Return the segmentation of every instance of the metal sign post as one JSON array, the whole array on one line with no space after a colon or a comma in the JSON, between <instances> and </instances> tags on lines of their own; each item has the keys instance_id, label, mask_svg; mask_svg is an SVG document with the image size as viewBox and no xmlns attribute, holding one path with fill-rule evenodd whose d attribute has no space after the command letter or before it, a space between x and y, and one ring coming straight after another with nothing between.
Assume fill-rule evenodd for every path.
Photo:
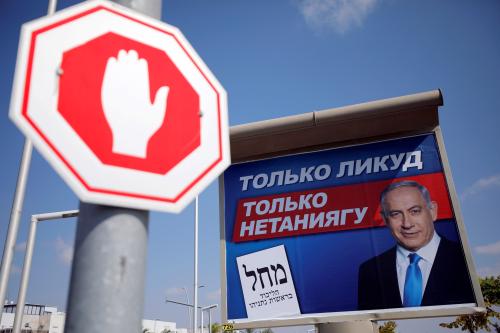
<instances>
[{"instance_id":1,"label":"metal sign post","mask_svg":"<svg viewBox=\"0 0 500 333\"><path fill-rule=\"evenodd\" d=\"M87 333L92 332L128 332L135 333L141 330L144 296L145 262L146 258L148 233L149 211L88 204L81 202L77 228L69 294L68 299L68 315L65 325L65 332ZM161 0L138 1L133 8L147 14L157 18L161 18ZM132 3L128 1L115 1L124 5L132 7Z\"/></svg>"},{"instance_id":2,"label":"metal sign post","mask_svg":"<svg viewBox=\"0 0 500 333\"><path fill-rule=\"evenodd\" d=\"M147 249L147 236L149 211L144 211L81 203L76 234L68 304L68 314L65 326L65 332L85 333L90 332L140 332L143 309L145 269L145 261Z\"/></svg>"}]
</instances>

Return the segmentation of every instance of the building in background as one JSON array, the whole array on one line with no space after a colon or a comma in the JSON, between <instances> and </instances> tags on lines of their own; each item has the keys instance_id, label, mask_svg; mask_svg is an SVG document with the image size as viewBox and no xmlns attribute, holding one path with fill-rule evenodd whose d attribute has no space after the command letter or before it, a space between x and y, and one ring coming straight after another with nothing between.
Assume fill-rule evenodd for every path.
<instances>
[{"instance_id":1,"label":"building in background","mask_svg":"<svg viewBox=\"0 0 500 333\"><path fill-rule=\"evenodd\" d=\"M62 312L58 312L56 307L52 307L44 305L34 304L25 304L24 313L21 329L23 333L63 333L66 313ZM168 322L157 319L153 320L143 319L142 324L142 329L140 333L187 333L187 329L183 328L177 328L175 322ZM17 304L5 304L3 310L0 326L0 333L12 333Z\"/></svg>"},{"instance_id":2,"label":"building in background","mask_svg":"<svg viewBox=\"0 0 500 333\"><path fill-rule=\"evenodd\" d=\"M34 332L62 333L64 329L65 313L57 311L57 308L43 305L33 304L26 304L24 310L24 314L21 329L23 333ZM17 306L16 304L5 304L3 310L0 326L0 333L11 333L13 328L15 315Z\"/></svg>"}]
</instances>

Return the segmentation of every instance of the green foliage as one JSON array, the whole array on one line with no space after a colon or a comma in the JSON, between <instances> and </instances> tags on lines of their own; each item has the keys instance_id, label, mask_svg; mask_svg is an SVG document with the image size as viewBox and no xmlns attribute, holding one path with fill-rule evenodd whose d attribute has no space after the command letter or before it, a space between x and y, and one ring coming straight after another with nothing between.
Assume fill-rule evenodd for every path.
<instances>
[{"instance_id":1,"label":"green foliage","mask_svg":"<svg viewBox=\"0 0 500 333\"><path fill-rule=\"evenodd\" d=\"M388 321L383 324L383 325L379 327L379 333L396 333L396 329L397 325L395 321Z\"/></svg>"},{"instance_id":2,"label":"green foliage","mask_svg":"<svg viewBox=\"0 0 500 333\"><path fill-rule=\"evenodd\" d=\"M221 333L222 331L222 325L216 322L214 323L212 323L210 329L210 333Z\"/></svg>"},{"instance_id":3,"label":"green foliage","mask_svg":"<svg viewBox=\"0 0 500 333\"><path fill-rule=\"evenodd\" d=\"M491 332L492 327L497 333L499 332L499 326L496 320L500 319L500 313L496 312L492 307L500 305L500 275L496 277L487 277L483 279L480 279L480 283L486 307L486 312L476 313L469 315L464 315L458 316L452 323L441 323L440 326L447 328L459 328L463 331L466 331L470 333L474 333L482 329L486 330L487 332Z\"/></svg>"},{"instance_id":4,"label":"green foliage","mask_svg":"<svg viewBox=\"0 0 500 333\"><path fill-rule=\"evenodd\" d=\"M500 305L500 275L496 277L487 277L483 279L480 279L481 289L487 306L496 305Z\"/></svg>"}]
</instances>

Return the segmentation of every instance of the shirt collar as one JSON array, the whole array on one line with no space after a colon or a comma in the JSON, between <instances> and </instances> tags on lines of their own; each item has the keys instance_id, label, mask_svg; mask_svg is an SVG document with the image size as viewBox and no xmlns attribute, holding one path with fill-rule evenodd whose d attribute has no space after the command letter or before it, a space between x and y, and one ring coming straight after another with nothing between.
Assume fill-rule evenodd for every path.
<instances>
[{"instance_id":1,"label":"shirt collar","mask_svg":"<svg viewBox=\"0 0 500 333\"><path fill-rule=\"evenodd\" d=\"M433 236L429 242L429 243L415 252L426 261L433 262L435 258L440 241L440 237L434 230ZM404 262L408 260L409 253L414 253L406 249L399 245L397 245L397 262Z\"/></svg>"}]
</instances>

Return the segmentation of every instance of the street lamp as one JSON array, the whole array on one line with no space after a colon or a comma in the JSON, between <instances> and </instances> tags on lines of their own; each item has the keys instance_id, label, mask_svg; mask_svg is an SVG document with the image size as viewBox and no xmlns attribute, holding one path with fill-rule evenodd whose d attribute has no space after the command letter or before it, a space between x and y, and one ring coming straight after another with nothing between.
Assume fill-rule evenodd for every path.
<instances>
[{"instance_id":1,"label":"street lamp","mask_svg":"<svg viewBox=\"0 0 500 333\"><path fill-rule=\"evenodd\" d=\"M17 333L21 332L22 319L24 311L26 293L28 284L35 240L36 236L36 231L38 222L49 220L74 217L78 215L79 211L77 210L70 210L72 211L51 212L53 213L36 214L31 216L31 222L28 237L21 279L14 321L13 332Z\"/></svg>"},{"instance_id":2,"label":"street lamp","mask_svg":"<svg viewBox=\"0 0 500 333\"><path fill-rule=\"evenodd\" d=\"M203 333L203 311L207 311L208 310L209 317L208 318L208 333L211 333L211 310L218 307L218 304L214 304L204 307L201 308L201 333Z\"/></svg>"},{"instance_id":3,"label":"street lamp","mask_svg":"<svg viewBox=\"0 0 500 333\"><path fill-rule=\"evenodd\" d=\"M201 328L203 331L203 311L209 311L209 328L211 325L211 310L218 307L218 304L214 304L204 307L197 306L197 310L198 308L201 312ZM165 300L166 303L171 303L186 306L190 308L194 307L194 306L190 304L172 300L171 300L167 298ZM204 331L200 332L203 333L203 332Z\"/></svg>"},{"instance_id":4,"label":"street lamp","mask_svg":"<svg viewBox=\"0 0 500 333\"><path fill-rule=\"evenodd\" d=\"M192 308L188 307L188 333L191 328L191 309ZM189 299L187 289L185 287L179 288L183 290L184 290L185 295L185 299L186 303L189 303Z\"/></svg>"},{"instance_id":5,"label":"street lamp","mask_svg":"<svg viewBox=\"0 0 500 333\"><path fill-rule=\"evenodd\" d=\"M183 304L178 302L169 301L168 299L165 301L169 302L188 306L188 333L190 329L191 331L192 329L192 320L191 307L194 307L191 305L189 305L190 301L189 300L188 292L186 287L182 287L177 289L183 290L185 294L185 302L187 303ZM200 285L199 284L198 289L201 288L205 287L205 285Z\"/></svg>"},{"instance_id":6,"label":"street lamp","mask_svg":"<svg viewBox=\"0 0 500 333\"><path fill-rule=\"evenodd\" d=\"M190 329L192 332L192 321L191 308L194 307L192 304L190 304L188 292L186 287L180 287L179 290L184 290L184 295L186 300L185 303L175 301L167 299L166 297L165 302L170 303L187 306L188 308L188 333L189 333ZM205 285L203 284L198 286L198 289L205 287Z\"/></svg>"}]
</instances>

